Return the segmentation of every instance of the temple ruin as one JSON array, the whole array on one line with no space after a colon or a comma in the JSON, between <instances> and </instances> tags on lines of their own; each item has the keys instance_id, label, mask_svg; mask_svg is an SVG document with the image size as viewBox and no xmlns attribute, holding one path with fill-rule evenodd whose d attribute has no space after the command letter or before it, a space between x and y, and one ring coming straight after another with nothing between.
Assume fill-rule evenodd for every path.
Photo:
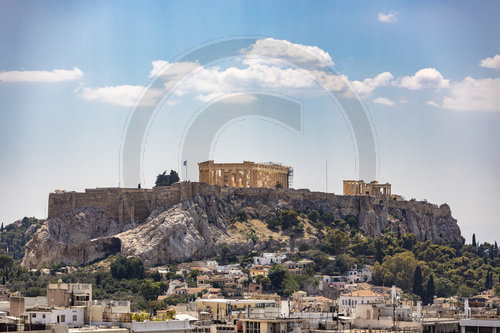
<instances>
[{"instance_id":1,"label":"temple ruin","mask_svg":"<svg viewBox=\"0 0 500 333\"><path fill-rule=\"evenodd\" d=\"M391 184L387 183L383 184L379 184L378 181L374 181L367 183L362 180L343 180L343 194L351 196L354 195L366 195L375 197L377 196L384 195L391 196Z\"/></svg>"},{"instance_id":2,"label":"temple ruin","mask_svg":"<svg viewBox=\"0 0 500 333\"><path fill-rule=\"evenodd\" d=\"M291 172L292 168L288 166L282 166L274 163L262 164L246 161L242 163L216 163L212 160L199 163L199 181L207 184L232 187L271 188L276 187L289 188Z\"/></svg>"}]
</instances>

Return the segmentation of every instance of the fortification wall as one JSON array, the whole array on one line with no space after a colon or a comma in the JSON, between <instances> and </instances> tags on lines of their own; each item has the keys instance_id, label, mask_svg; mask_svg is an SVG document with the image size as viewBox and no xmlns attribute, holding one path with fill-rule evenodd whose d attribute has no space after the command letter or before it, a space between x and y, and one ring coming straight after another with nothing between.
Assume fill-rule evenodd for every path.
<instances>
[{"instance_id":1,"label":"fortification wall","mask_svg":"<svg viewBox=\"0 0 500 333\"><path fill-rule=\"evenodd\" d=\"M139 189L109 188L88 189L84 192L73 192L53 193L49 194L49 218L57 216L77 208L90 207L97 207L101 209L111 218L121 223L138 222L144 222L154 209L167 209L179 203L194 199L199 196L212 196L219 200L230 202L236 199L241 199L250 204L263 201L274 206L283 201L294 208L307 209L318 209L336 211L339 219L343 216L352 215L358 218L369 234L378 234L393 217L401 221L405 221L408 230L416 234L419 239L443 237L443 226L447 225L448 221L453 220L449 206L445 204L439 206L425 202L411 201L398 201L392 200L387 196L378 197L337 195L333 193L314 192L305 190L258 188L239 188L223 187L195 182L183 182L168 186L156 187L152 189Z\"/></svg>"},{"instance_id":2,"label":"fortification wall","mask_svg":"<svg viewBox=\"0 0 500 333\"><path fill-rule=\"evenodd\" d=\"M149 215L151 211L151 204L152 190L148 189L101 188L96 189L86 189L85 192L75 192L49 193L48 219L57 216L74 209L86 207L100 207L107 215L107 216L122 223L140 221L144 221Z\"/></svg>"}]
</instances>

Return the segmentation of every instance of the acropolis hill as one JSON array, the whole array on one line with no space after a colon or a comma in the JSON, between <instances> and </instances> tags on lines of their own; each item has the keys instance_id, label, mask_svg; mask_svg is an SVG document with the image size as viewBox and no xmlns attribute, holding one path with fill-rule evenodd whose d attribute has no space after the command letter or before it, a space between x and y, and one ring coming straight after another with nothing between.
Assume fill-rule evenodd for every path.
<instances>
[{"instance_id":1,"label":"acropolis hill","mask_svg":"<svg viewBox=\"0 0 500 333\"><path fill-rule=\"evenodd\" d=\"M153 266L166 263L200 259L218 255L225 244L233 254L243 254L255 250L271 250L303 242L317 244L322 232L305 219L301 221L308 227L301 235L291 237L287 230L276 232L269 230L263 221L278 217L282 210L304 210L311 209L332 212L336 220L352 216L359 222L359 228L369 236L378 236L385 230L399 229L401 233L410 232L415 234L418 240L428 239L435 242L462 242L460 230L447 204L439 206L425 202L392 200L389 196L352 195L348 196L302 190L275 188L224 187L196 182L183 182L151 189L133 189L113 188L89 189L82 193L74 192L51 193L49 197L49 219L37 232L32 240L28 243L23 263L25 267L38 267L56 264L85 264L99 259L113 253L141 257L147 265ZM249 220L245 223L235 223L237 213L242 210L246 212ZM248 238L249 233L256 235Z\"/></svg>"}]
</instances>

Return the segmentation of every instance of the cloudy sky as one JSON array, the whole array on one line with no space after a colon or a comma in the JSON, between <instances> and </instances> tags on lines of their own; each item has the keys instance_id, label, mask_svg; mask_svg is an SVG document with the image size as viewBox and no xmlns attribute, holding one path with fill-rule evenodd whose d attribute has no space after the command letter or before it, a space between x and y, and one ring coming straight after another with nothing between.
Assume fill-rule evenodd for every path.
<instances>
[{"instance_id":1,"label":"cloudy sky","mask_svg":"<svg viewBox=\"0 0 500 333\"><path fill-rule=\"evenodd\" d=\"M400 2L252 1L192 2L188 1L128 2L104 1L67 2L0 1L0 222L9 223L24 216L45 217L48 193L56 189L77 190L99 186L153 186L156 173L173 168L191 180L197 180L197 155L185 149L191 139L196 147L211 147L202 155L217 161L272 161L294 166L293 187L341 193L343 179L362 178L362 141L372 137L376 159L373 179L393 183L393 193L438 204L448 203L468 242L474 232L480 242L500 240L500 220L495 206L500 200L500 38L499 3L491 0L478 3L459 1ZM138 178L127 179L126 168L137 161L127 160L127 134L141 116L147 120L137 146L140 152ZM352 104L359 101L370 127L364 129L352 116ZM237 111L248 115L224 122L220 115ZM273 111L290 108L282 120L271 119ZM206 119L206 126L196 127L196 119ZM234 53L226 53L225 45L232 45ZM249 38L244 44L234 42L242 37ZM301 111L295 119L294 105ZM187 158L187 170L181 164Z\"/></svg>"}]
</instances>

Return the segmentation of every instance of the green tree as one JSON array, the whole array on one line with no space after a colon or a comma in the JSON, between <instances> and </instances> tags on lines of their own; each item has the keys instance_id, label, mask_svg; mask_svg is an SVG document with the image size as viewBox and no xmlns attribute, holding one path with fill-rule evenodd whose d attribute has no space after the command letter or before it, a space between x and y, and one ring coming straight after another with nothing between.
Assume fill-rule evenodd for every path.
<instances>
[{"instance_id":1,"label":"green tree","mask_svg":"<svg viewBox=\"0 0 500 333\"><path fill-rule=\"evenodd\" d=\"M282 285L285 278L288 272L285 268L285 267L279 264L278 264L271 267L268 272L268 278L269 278L271 282L271 286L273 290L282 290Z\"/></svg>"},{"instance_id":2,"label":"green tree","mask_svg":"<svg viewBox=\"0 0 500 333\"><path fill-rule=\"evenodd\" d=\"M385 245L383 239L379 237L376 237L374 242L375 252L375 260L380 264L382 264L384 256L384 249Z\"/></svg>"},{"instance_id":3,"label":"green tree","mask_svg":"<svg viewBox=\"0 0 500 333\"><path fill-rule=\"evenodd\" d=\"M410 291L413 285L413 277L418 263L413 253L409 251L397 253L392 256L386 256L381 264L376 263L374 266L374 273L376 282L386 285L394 284L407 292Z\"/></svg>"},{"instance_id":4,"label":"green tree","mask_svg":"<svg viewBox=\"0 0 500 333\"><path fill-rule=\"evenodd\" d=\"M292 228L298 226L299 222L298 218L297 217L298 215L296 211L290 210L282 210L280 214L280 219L281 225L283 230Z\"/></svg>"},{"instance_id":5,"label":"green tree","mask_svg":"<svg viewBox=\"0 0 500 333\"><path fill-rule=\"evenodd\" d=\"M139 294L147 301L149 301L156 300L161 291L160 286L156 283L151 282L150 280L147 280L141 284L139 288Z\"/></svg>"},{"instance_id":6,"label":"green tree","mask_svg":"<svg viewBox=\"0 0 500 333\"><path fill-rule=\"evenodd\" d=\"M407 250L412 251L414 247L417 243L416 235L413 233L407 233L402 236L403 242L403 248Z\"/></svg>"},{"instance_id":7,"label":"green tree","mask_svg":"<svg viewBox=\"0 0 500 333\"><path fill-rule=\"evenodd\" d=\"M236 216L238 220L244 222L242 221L247 221L247 214L245 210L241 209L237 212Z\"/></svg>"},{"instance_id":8,"label":"green tree","mask_svg":"<svg viewBox=\"0 0 500 333\"><path fill-rule=\"evenodd\" d=\"M449 279L445 277L441 276L436 279L436 293L437 297L450 297L456 295L457 289L456 285Z\"/></svg>"},{"instance_id":9,"label":"green tree","mask_svg":"<svg viewBox=\"0 0 500 333\"><path fill-rule=\"evenodd\" d=\"M493 278L492 274L491 269L489 269L486 275L485 284L485 288L488 290L493 288Z\"/></svg>"},{"instance_id":10,"label":"green tree","mask_svg":"<svg viewBox=\"0 0 500 333\"><path fill-rule=\"evenodd\" d=\"M167 174L167 170L157 176L156 183L155 181L155 186L169 186L177 182L179 182L180 179L177 172L171 169L170 174Z\"/></svg>"},{"instance_id":11,"label":"green tree","mask_svg":"<svg viewBox=\"0 0 500 333\"><path fill-rule=\"evenodd\" d=\"M433 304L435 291L434 278L432 274L429 277L429 278L426 285L425 296L426 300L425 303L429 305L431 305Z\"/></svg>"},{"instance_id":12,"label":"green tree","mask_svg":"<svg viewBox=\"0 0 500 333\"><path fill-rule=\"evenodd\" d=\"M317 222L319 220L320 216L319 212L315 210L310 210L312 211L309 211L308 215L307 215L310 221L311 220L313 222Z\"/></svg>"},{"instance_id":13,"label":"green tree","mask_svg":"<svg viewBox=\"0 0 500 333\"><path fill-rule=\"evenodd\" d=\"M350 227L353 228L357 228L359 224L359 223L356 217L352 215L350 215L346 217L345 220Z\"/></svg>"},{"instance_id":14,"label":"green tree","mask_svg":"<svg viewBox=\"0 0 500 333\"><path fill-rule=\"evenodd\" d=\"M145 275L143 263L141 259L136 257L127 258L121 257L123 256L118 256L110 265L110 270L112 277L119 280L122 279L133 279L131 278L143 279Z\"/></svg>"},{"instance_id":15,"label":"green tree","mask_svg":"<svg viewBox=\"0 0 500 333\"><path fill-rule=\"evenodd\" d=\"M228 263L228 258L230 251L229 247L227 245L223 245L221 249L221 257L223 265Z\"/></svg>"},{"instance_id":16,"label":"green tree","mask_svg":"<svg viewBox=\"0 0 500 333\"><path fill-rule=\"evenodd\" d=\"M334 222L335 218L334 213L330 211L327 211L322 214L321 215L320 220L325 223L329 224L333 222Z\"/></svg>"},{"instance_id":17,"label":"green tree","mask_svg":"<svg viewBox=\"0 0 500 333\"><path fill-rule=\"evenodd\" d=\"M417 265L415 269L413 280L413 284L412 291L414 294L420 296L422 299L423 297L423 279L421 269L419 265Z\"/></svg>"},{"instance_id":18,"label":"green tree","mask_svg":"<svg viewBox=\"0 0 500 333\"><path fill-rule=\"evenodd\" d=\"M256 283L261 284L262 284L263 289L267 291L271 287L272 283L269 277L262 275L258 275L255 279Z\"/></svg>"},{"instance_id":19,"label":"green tree","mask_svg":"<svg viewBox=\"0 0 500 333\"><path fill-rule=\"evenodd\" d=\"M162 277L158 270L157 270L153 273L152 277L155 282L158 282L162 280Z\"/></svg>"},{"instance_id":20,"label":"green tree","mask_svg":"<svg viewBox=\"0 0 500 333\"><path fill-rule=\"evenodd\" d=\"M298 283L295 279L291 274L286 274L286 275L282 283L283 292L282 292L285 297L289 296L294 292L300 289L300 287Z\"/></svg>"},{"instance_id":21,"label":"green tree","mask_svg":"<svg viewBox=\"0 0 500 333\"><path fill-rule=\"evenodd\" d=\"M2 275L7 281L9 278L9 274L13 266L14 262L13 258L11 256L7 255L0 255L0 270L2 271Z\"/></svg>"},{"instance_id":22,"label":"green tree","mask_svg":"<svg viewBox=\"0 0 500 333\"><path fill-rule=\"evenodd\" d=\"M330 229L321 243L322 249L326 252L334 255L338 254L342 252L346 249L349 244L349 234L338 229Z\"/></svg>"},{"instance_id":23,"label":"green tree","mask_svg":"<svg viewBox=\"0 0 500 333\"><path fill-rule=\"evenodd\" d=\"M477 246L475 233L473 233L472 238L472 245L475 249Z\"/></svg>"}]
</instances>

